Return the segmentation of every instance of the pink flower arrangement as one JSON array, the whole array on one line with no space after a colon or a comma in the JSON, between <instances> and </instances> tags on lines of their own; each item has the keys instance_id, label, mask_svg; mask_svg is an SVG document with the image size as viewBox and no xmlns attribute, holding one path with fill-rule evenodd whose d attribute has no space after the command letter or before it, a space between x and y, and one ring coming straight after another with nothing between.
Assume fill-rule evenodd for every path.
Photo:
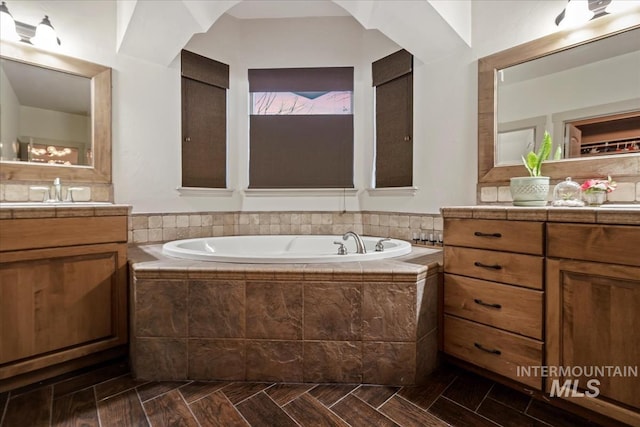
<instances>
[{"instance_id":1,"label":"pink flower arrangement","mask_svg":"<svg viewBox=\"0 0 640 427\"><path fill-rule=\"evenodd\" d=\"M609 193L615 190L617 183L611 179L610 175L607 179L590 179L585 181L581 186L581 190L586 193L601 192L605 192Z\"/></svg>"}]
</instances>

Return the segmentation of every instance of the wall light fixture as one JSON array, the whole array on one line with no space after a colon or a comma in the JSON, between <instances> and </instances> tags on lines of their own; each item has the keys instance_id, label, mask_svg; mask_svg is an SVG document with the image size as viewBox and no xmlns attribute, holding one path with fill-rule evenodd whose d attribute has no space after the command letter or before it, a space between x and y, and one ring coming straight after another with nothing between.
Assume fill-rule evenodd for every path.
<instances>
[{"instance_id":1,"label":"wall light fixture","mask_svg":"<svg viewBox=\"0 0 640 427\"><path fill-rule=\"evenodd\" d=\"M640 6L640 1L634 0L568 0L568 4L556 18L555 23L557 26L566 28L579 25L608 14L619 13L634 7Z\"/></svg>"},{"instance_id":2,"label":"wall light fixture","mask_svg":"<svg viewBox=\"0 0 640 427\"><path fill-rule=\"evenodd\" d=\"M55 48L61 44L60 40L57 36L47 14L37 26L30 25L26 23L15 20L7 8L5 0L1 2L0 9L0 37L5 40L20 41L31 44L36 46L50 49Z\"/></svg>"}]
</instances>

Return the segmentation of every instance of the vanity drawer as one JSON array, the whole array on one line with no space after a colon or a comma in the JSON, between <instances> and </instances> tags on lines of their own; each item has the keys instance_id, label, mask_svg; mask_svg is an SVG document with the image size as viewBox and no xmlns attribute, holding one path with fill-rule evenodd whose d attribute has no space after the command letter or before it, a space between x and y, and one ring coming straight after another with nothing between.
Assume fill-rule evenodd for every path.
<instances>
[{"instance_id":1,"label":"vanity drawer","mask_svg":"<svg viewBox=\"0 0 640 427\"><path fill-rule=\"evenodd\" d=\"M445 274L444 281L444 312L453 315L538 339L542 339L543 309L543 292L534 290L506 285L449 274Z\"/></svg>"},{"instance_id":2,"label":"vanity drawer","mask_svg":"<svg viewBox=\"0 0 640 427\"><path fill-rule=\"evenodd\" d=\"M544 258L540 256L518 254L495 251L445 246L444 251L444 272L448 273L521 286L542 290L543 280Z\"/></svg>"},{"instance_id":3,"label":"vanity drawer","mask_svg":"<svg viewBox=\"0 0 640 427\"><path fill-rule=\"evenodd\" d=\"M548 257L567 258L600 262L610 262L614 259L616 264L635 266L640 266L640 227L636 226L602 225L555 223L547 223L547 234Z\"/></svg>"},{"instance_id":4,"label":"vanity drawer","mask_svg":"<svg viewBox=\"0 0 640 427\"><path fill-rule=\"evenodd\" d=\"M493 220L454 219L444 219L444 233L445 245L457 246L515 252L537 255L542 255L544 248L544 222Z\"/></svg>"},{"instance_id":5,"label":"vanity drawer","mask_svg":"<svg viewBox=\"0 0 640 427\"><path fill-rule=\"evenodd\" d=\"M444 315L444 349L445 353L532 387L538 390L542 390L542 380L540 376L532 376L519 375L518 367L542 366L543 344L539 341L466 320L447 315Z\"/></svg>"},{"instance_id":6,"label":"vanity drawer","mask_svg":"<svg viewBox=\"0 0 640 427\"><path fill-rule=\"evenodd\" d=\"M21 250L105 243L119 242L123 243L127 242L127 216L92 216L88 217L11 219L3 220L0 228L0 252Z\"/></svg>"}]
</instances>

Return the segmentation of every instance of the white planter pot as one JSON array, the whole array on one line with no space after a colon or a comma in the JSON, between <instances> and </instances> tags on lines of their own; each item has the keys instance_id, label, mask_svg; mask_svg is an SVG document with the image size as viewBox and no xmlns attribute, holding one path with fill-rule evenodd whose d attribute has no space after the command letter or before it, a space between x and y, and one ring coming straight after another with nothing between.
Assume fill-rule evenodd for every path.
<instances>
[{"instance_id":1,"label":"white planter pot","mask_svg":"<svg viewBox=\"0 0 640 427\"><path fill-rule=\"evenodd\" d=\"M528 176L526 177L514 177L510 179L510 189L514 207L515 206L546 206L547 204L550 184L550 177L534 177Z\"/></svg>"}]
</instances>

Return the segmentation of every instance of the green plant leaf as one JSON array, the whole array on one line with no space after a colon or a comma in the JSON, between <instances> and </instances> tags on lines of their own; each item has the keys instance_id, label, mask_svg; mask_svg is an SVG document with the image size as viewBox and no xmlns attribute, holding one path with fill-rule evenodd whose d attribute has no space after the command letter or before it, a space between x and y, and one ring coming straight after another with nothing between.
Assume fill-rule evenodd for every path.
<instances>
[{"instance_id":1,"label":"green plant leaf","mask_svg":"<svg viewBox=\"0 0 640 427\"><path fill-rule=\"evenodd\" d=\"M531 176L538 176L539 174L538 160L538 156L532 151L527 155L525 164Z\"/></svg>"},{"instance_id":2,"label":"green plant leaf","mask_svg":"<svg viewBox=\"0 0 640 427\"><path fill-rule=\"evenodd\" d=\"M562 156L562 147L560 146L558 146L555 152L553 159L556 160L561 160Z\"/></svg>"},{"instance_id":3,"label":"green plant leaf","mask_svg":"<svg viewBox=\"0 0 640 427\"><path fill-rule=\"evenodd\" d=\"M552 146L552 140L550 135L546 130L544 134L543 140L537 152L531 151L526 156L522 156L523 163L526 168L531 176L541 176L541 166L543 162L549 158L551 152ZM561 154L561 148L560 151Z\"/></svg>"}]
</instances>

